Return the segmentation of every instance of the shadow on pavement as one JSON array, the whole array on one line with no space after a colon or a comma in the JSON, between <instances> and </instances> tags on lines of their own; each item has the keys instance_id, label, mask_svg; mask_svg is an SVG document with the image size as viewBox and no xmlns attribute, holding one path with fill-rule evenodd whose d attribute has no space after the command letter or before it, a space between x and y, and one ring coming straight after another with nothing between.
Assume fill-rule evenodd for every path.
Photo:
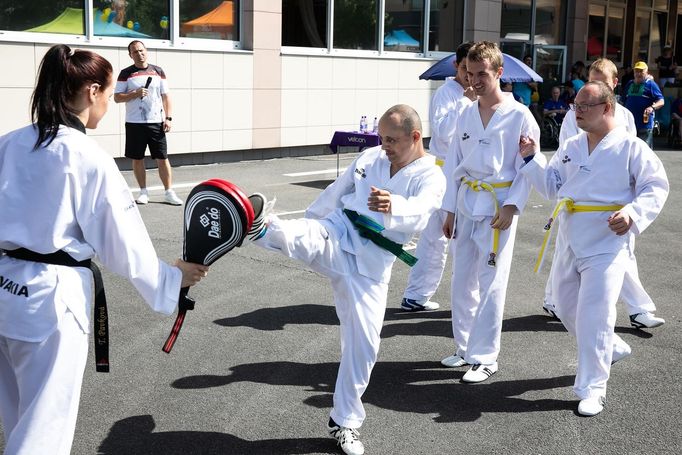
<instances>
[{"instance_id":1,"label":"shadow on pavement","mask_svg":"<svg viewBox=\"0 0 682 455\"><path fill-rule=\"evenodd\" d=\"M488 412L531 412L557 410L574 410L576 402L569 400L519 398L525 393L566 387L573 385L574 375L569 375L552 378L539 378L520 380L502 380L503 370L484 384L467 385L459 382L465 370L443 368L439 362L425 362L378 362L373 370L371 382L363 397L363 402L395 411L411 413L437 414L434 420L438 422L473 421ZM222 386L239 382L250 382L273 385L299 386L317 394L305 399L303 403L320 408L330 408L332 404L333 385L338 367L337 363L310 364L291 362L265 362L234 366L228 376L212 375L189 376L173 381L172 387L180 389L197 389Z\"/></svg>"},{"instance_id":2,"label":"shadow on pavement","mask_svg":"<svg viewBox=\"0 0 682 455\"><path fill-rule=\"evenodd\" d=\"M318 180L299 182L292 182L291 185L296 185L306 187L323 190L328 186L336 180L334 179L322 179Z\"/></svg>"},{"instance_id":3,"label":"shadow on pavement","mask_svg":"<svg viewBox=\"0 0 682 455\"><path fill-rule=\"evenodd\" d=\"M259 309L233 317L214 320L215 324L226 327L248 327L265 331L284 330L285 326L291 324L305 324L340 325L333 305L307 304L280 307ZM431 336L453 337L450 318L451 312L446 310L426 312L405 312L395 308L387 308L385 316L385 324L382 330L381 338L388 338L398 335L419 335L427 333ZM506 319L503 323L503 331L513 332L518 331L565 331L561 323L543 315L531 315L522 317ZM404 325L395 321L405 321Z\"/></svg>"},{"instance_id":4,"label":"shadow on pavement","mask_svg":"<svg viewBox=\"0 0 682 455\"><path fill-rule=\"evenodd\" d=\"M153 417L149 415L142 415L125 418L115 423L98 449L98 454L105 455L115 455L128 454L145 455L230 454L308 454L332 451L336 442L329 438L270 439L250 441L229 434L213 432L185 431L174 431L154 433L155 423Z\"/></svg>"}]
</instances>

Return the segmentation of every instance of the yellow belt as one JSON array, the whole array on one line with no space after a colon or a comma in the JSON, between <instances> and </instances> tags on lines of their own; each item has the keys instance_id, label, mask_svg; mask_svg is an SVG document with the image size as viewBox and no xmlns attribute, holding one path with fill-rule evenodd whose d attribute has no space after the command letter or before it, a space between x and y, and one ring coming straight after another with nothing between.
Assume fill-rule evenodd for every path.
<instances>
[{"instance_id":1,"label":"yellow belt","mask_svg":"<svg viewBox=\"0 0 682 455\"><path fill-rule=\"evenodd\" d=\"M437 158L436 157L435 163L437 166L442 167L444 166L445 162L443 159Z\"/></svg>"},{"instance_id":2,"label":"yellow belt","mask_svg":"<svg viewBox=\"0 0 682 455\"><path fill-rule=\"evenodd\" d=\"M553 222L556 218L561 210L564 209L569 213L578 212L603 212L618 211L624 207L621 205L576 205L572 199L568 198L564 198L559 200L554 209L551 216L544 228L546 232L545 233L539 254L535 266L534 271L537 273L540 269L542 265L547 244L548 244L551 236L551 229Z\"/></svg>"},{"instance_id":3,"label":"yellow belt","mask_svg":"<svg viewBox=\"0 0 682 455\"><path fill-rule=\"evenodd\" d=\"M511 187L512 181L504 182L488 183L488 182L477 180L470 180L465 177L463 177L461 181L471 189L476 192L483 191L491 192L495 206L495 214L499 215L499 205L495 191L495 188L502 188ZM499 245L499 229L493 229L493 247L489 257L488 264L490 266L495 267L496 263L496 257L498 253Z\"/></svg>"}]
</instances>

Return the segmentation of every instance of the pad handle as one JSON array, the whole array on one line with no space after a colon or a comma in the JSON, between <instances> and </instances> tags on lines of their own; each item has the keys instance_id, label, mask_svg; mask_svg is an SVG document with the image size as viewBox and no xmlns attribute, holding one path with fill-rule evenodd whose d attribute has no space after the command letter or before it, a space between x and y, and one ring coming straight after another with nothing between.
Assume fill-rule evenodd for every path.
<instances>
[{"instance_id":1,"label":"pad handle","mask_svg":"<svg viewBox=\"0 0 682 455\"><path fill-rule=\"evenodd\" d=\"M166 353L170 353L176 341L188 310L193 310L196 302L188 296L189 287L184 287L180 289L178 305L178 315L171 331L162 349Z\"/></svg>"}]
</instances>

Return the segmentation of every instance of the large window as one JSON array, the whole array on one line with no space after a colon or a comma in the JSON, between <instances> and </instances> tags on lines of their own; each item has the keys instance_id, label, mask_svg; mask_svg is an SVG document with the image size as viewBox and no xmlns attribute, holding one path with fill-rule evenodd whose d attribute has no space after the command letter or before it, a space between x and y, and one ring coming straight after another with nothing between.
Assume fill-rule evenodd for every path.
<instances>
[{"instance_id":1,"label":"large window","mask_svg":"<svg viewBox=\"0 0 682 455\"><path fill-rule=\"evenodd\" d=\"M0 4L0 30L84 35L85 26L84 5L83 0L36 0L32 1L20 0L3 0Z\"/></svg>"},{"instance_id":2,"label":"large window","mask_svg":"<svg viewBox=\"0 0 682 455\"><path fill-rule=\"evenodd\" d=\"M429 33L428 37L429 47L429 51L435 51L454 52L461 43L463 35L463 23L462 19L464 12L464 0L431 0L429 12Z\"/></svg>"},{"instance_id":3,"label":"large window","mask_svg":"<svg viewBox=\"0 0 682 455\"><path fill-rule=\"evenodd\" d=\"M422 1L385 0L384 29L384 50L389 51L396 51L419 52L423 52L424 18L424 5Z\"/></svg>"},{"instance_id":4,"label":"large window","mask_svg":"<svg viewBox=\"0 0 682 455\"><path fill-rule=\"evenodd\" d=\"M501 49L506 53L521 59L528 55L543 55L536 52L538 46L560 46L565 44L566 21L565 23L567 0L502 0L500 39ZM534 62L535 68L539 67L538 62Z\"/></svg>"},{"instance_id":5,"label":"large window","mask_svg":"<svg viewBox=\"0 0 682 455\"><path fill-rule=\"evenodd\" d=\"M169 2L162 0L93 0L93 35L100 36L139 38L170 39L169 28Z\"/></svg>"},{"instance_id":6,"label":"large window","mask_svg":"<svg viewBox=\"0 0 682 455\"><path fill-rule=\"evenodd\" d=\"M587 42L586 56L587 60L595 60L599 58L606 57L614 61L619 62L623 62L623 43L625 20L625 3L621 0L617 1L608 1L592 4L589 7ZM644 35L647 41L646 46L648 46L648 26Z\"/></svg>"},{"instance_id":7,"label":"large window","mask_svg":"<svg viewBox=\"0 0 682 455\"><path fill-rule=\"evenodd\" d=\"M239 17L238 13L239 9L239 0L228 1L218 0L179 0L180 36L192 38L227 40L239 40Z\"/></svg>"},{"instance_id":8,"label":"large window","mask_svg":"<svg viewBox=\"0 0 682 455\"><path fill-rule=\"evenodd\" d=\"M378 23L377 19L378 15L377 0L334 0L334 19L333 42L334 48L345 49L370 50L378 50Z\"/></svg>"},{"instance_id":9,"label":"large window","mask_svg":"<svg viewBox=\"0 0 682 455\"><path fill-rule=\"evenodd\" d=\"M536 0L536 9L535 32L534 43L542 45L552 45L563 44L565 40L564 32L566 28L561 19L565 15L563 14L565 0Z\"/></svg>"},{"instance_id":10,"label":"large window","mask_svg":"<svg viewBox=\"0 0 682 455\"><path fill-rule=\"evenodd\" d=\"M33 41L76 43L95 42L106 45L119 46L133 38L142 39L154 45L153 40L158 40L156 44L162 46L171 44L176 47L195 47L205 49L227 49L239 47L240 33L239 27L241 2L237 0L26 0L0 0L0 40ZM49 37L53 34L70 35L58 38ZM43 38L36 37L38 33L44 34Z\"/></svg>"},{"instance_id":11,"label":"large window","mask_svg":"<svg viewBox=\"0 0 682 455\"><path fill-rule=\"evenodd\" d=\"M463 39L463 26L464 0L282 0L282 46L296 48L295 52L306 52L301 48L310 48L310 52L353 51L369 51L373 53L396 52L415 55L423 55L432 52L454 52Z\"/></svg>"},{"instance_id":12,"label":"large window","mask_svg":"<svg viewBox=\"0 0 682 455\"><path fill-rule=\"evenodd\" d=\"M284 0L282 3L282 45L286 46L320 48L328 48L327 31L328 4L327 0Z\"/></svg>"},{"instance_id":13,"label":"large window","mask_svg":"<svg viewBox=\"0 0 682 455\"><path fill-rule=\"evenodd\" d=\"M531 23L532 17L532 9L531 0L502 0L501 26L500 30L502 39L528 41L530 36Z\"/></svg>"}]
</instances>

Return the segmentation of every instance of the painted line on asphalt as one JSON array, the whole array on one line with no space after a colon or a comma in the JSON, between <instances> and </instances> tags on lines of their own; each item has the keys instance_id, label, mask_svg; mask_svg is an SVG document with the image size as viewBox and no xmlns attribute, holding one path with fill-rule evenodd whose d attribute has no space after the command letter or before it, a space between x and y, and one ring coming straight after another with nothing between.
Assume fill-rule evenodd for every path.
<instances>
[{"instance_id":1,"label":"painted line on asphalt","mask_svg":"<svg viewBox=\"0 0 682 455\"><path fill-rule=\"evenodd\" d=\"M337 169L335 168L330 168L332 169L328 169L316 171L311 171L294 173L290 173L282 174L283 176L290 177L297 177L314 175L336 173ZM346 170L344 169L346 168L339 168L338 170L340 174L341 173Z\"/></svg>"}]
</instances>

